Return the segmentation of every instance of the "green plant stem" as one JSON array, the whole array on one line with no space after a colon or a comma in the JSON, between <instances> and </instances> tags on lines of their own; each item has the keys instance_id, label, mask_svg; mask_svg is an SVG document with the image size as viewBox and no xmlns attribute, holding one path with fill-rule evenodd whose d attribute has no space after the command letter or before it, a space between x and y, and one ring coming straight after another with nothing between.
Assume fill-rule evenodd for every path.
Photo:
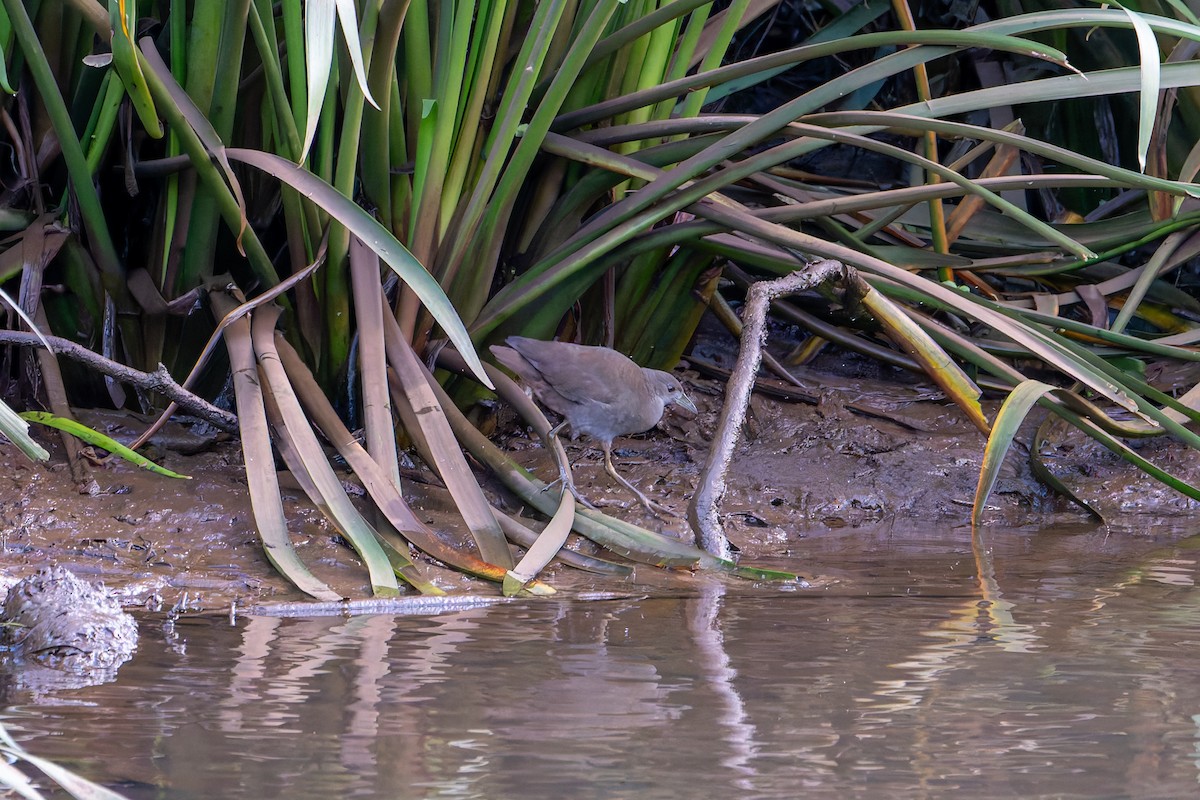
<instances>
[{"instance_id":1,"label":"green plant stem","mask_svg":"<svg viewBox=\"0 0 1200 800\"><path fill-rule=\"evenodd\" d=\"M91 170L49 63L40 45L36 32L21 0L2 0L12 22L14 32L57 137L75 193L80 212L105 289L117 304L119 310L126 311L132 304L125 283L125 271L109 233L103 209L91 178Z\"/></svg>"},{"instance_id":2,"label":"green plant stem","mask_svg":"<svg viewBox=\"0 0 1200 800\"><path fill-rule=\"evenodd\" d=\"M270 259L253 229L245 225L243 211L223 177L214 164L209 152L192 126L182 108L181 103L188 102L180 87L176 84L172 87L167 84L170 74L150 39L144 37L140 42L140 58L148 85L161 112L179 136L181 145L202 183L209 188L226 223L232 231L241 232L241 242L256 277L269 287L279 283L279 278Z\"/></svg>"}]
</instances>

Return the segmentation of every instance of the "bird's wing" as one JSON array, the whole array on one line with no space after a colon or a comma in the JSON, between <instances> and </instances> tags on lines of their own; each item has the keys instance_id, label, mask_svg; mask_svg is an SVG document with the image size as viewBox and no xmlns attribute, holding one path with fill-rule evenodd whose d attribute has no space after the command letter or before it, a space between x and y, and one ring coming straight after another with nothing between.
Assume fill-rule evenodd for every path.
<instances>
[{"instance_id":1,"label":"bird's wing","mask_svg":"<svg viewBox=\"0 0 1200 800\"><path fill-rule=\"evenodd\" d=\"M631 391L635 391L644 385L645 379L640 370L635 364L616 352L599 348L580 348L583 358L567 357L568 350L546 353L526 348L519 354L540 373L544 382L554 391L573 403L601 405L619 404Z\"/></svg>"},{"instance_id":2,"label":"bird's wing","mask_svg":"<svg viewBox=\"0 0 1200 800\"><path fill-rule=\"evenodd\" d=\"M573 372L570 376L570 381L557 380L547 375L553 390L574 403L604 406L618 405L635 389L630 384L591 372L585 373Z\"/></svg>"}]
</instances>

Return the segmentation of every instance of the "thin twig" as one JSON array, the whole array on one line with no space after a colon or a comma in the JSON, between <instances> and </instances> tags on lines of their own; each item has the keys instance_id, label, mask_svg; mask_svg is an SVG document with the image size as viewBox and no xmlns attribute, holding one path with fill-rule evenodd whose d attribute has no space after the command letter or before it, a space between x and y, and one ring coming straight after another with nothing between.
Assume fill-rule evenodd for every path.
<instances>
[{"instance_id":1,"label":"thin twig","mask_svg":"<svg viewBox=\"0 0 1200 800\"><path fill-rule=\"evenodd\" d=\"M202 419L222 430L235 433L239 430L236 416L211 404L181 387L162 364L154 372L148 373L115 362L67 339L54 336L45 336L53 352L80 362L98 372L141 389L159 393L195 417ZM15 331L0 330L0 346L5 344L34 347L43 347L42 341L37 334Z\"/></svg>"}]
</instances>

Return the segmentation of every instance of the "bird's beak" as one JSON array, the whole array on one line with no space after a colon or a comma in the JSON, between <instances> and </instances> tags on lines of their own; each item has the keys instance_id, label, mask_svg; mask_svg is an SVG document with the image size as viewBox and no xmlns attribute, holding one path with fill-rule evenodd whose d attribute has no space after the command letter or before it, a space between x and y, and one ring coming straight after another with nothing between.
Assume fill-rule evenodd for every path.
<instances>
[{"instance_id":1,"label":"bird's beak","mask_svg":"<svg viewBox=\"0 0 1200 800\"><path fill-rule=\"evenodd\" d=\"M674 400L675 404L680 406L694 413L698 413L697 407L693 401L685 393L681 393L679 397Z\"/></svg>"}]
</instances>

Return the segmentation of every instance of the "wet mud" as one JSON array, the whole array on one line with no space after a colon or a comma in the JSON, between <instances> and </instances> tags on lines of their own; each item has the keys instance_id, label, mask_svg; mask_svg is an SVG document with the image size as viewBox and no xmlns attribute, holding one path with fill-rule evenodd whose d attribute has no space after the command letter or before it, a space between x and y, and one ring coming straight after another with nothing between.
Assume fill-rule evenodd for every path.
<instances>
[{"instance_id":1,"label":"wet mud","mask_svg":"<svg viewBox=\"0 0 1200 800\"><path fill-rule=\"evenodd\" d=\"M756 394L721 509L726 531L744 560L780 557L808 559L821 551L821 539L843 529L900 521L908 530L926 523L942 527L967 525L985 438L929 387L871 366L825 362L800 375L812 381L815 403L787 402ZM197 436L175 425L157 442L155 456L166 467L192 477L185 481L166 479L113 458L91 466L92 481L81 489L72 481L54 437L37 432L54 454L50 465L31 464L11 446L0 444L0 570L15 579L50 564L64 565L85 580L103 581L128 605L192 611L305 599L270 567L255 532L238 443ZM721 409L724 384L693 369L677 371L700 410L694 417L669 412L656 430L615 442L615 463L622 474L677 516L665 519L648 514L604 472L600 451L585 440L567 446L581 493L613 515L691 541L685 513ZM1079 432L1059 427L1042 453L1052 470L1111 522L1151 527L1197 514L1199 506L1126 464ZM299 489L284 487L285 508L298 552L315 574L348 597L367 597L369 587L355 557ZM1010 451L986 516L987 525L1080 524L1087 517L1032 479L1024 449ZM418 513L446 538L466 545L467 534L436 481L405 480L405 494ZM510 414L501 413L493 439L548 481L556 474L545 451ZM1164 436L1135 444L1143 456L1195 484L1200 479L1195 453ZM120 439L131 440L147 423L125 413L88 412L83 421ZM557 567L550 582L586 590L620 589L619 582ZM431 579L452 593L490 591L479 582L426 562ZM516 499L485 479L485 487L507 510L522 512ZM361 494L350 475L342 475L352 495Z\"/></svg>"}]
</instances>

